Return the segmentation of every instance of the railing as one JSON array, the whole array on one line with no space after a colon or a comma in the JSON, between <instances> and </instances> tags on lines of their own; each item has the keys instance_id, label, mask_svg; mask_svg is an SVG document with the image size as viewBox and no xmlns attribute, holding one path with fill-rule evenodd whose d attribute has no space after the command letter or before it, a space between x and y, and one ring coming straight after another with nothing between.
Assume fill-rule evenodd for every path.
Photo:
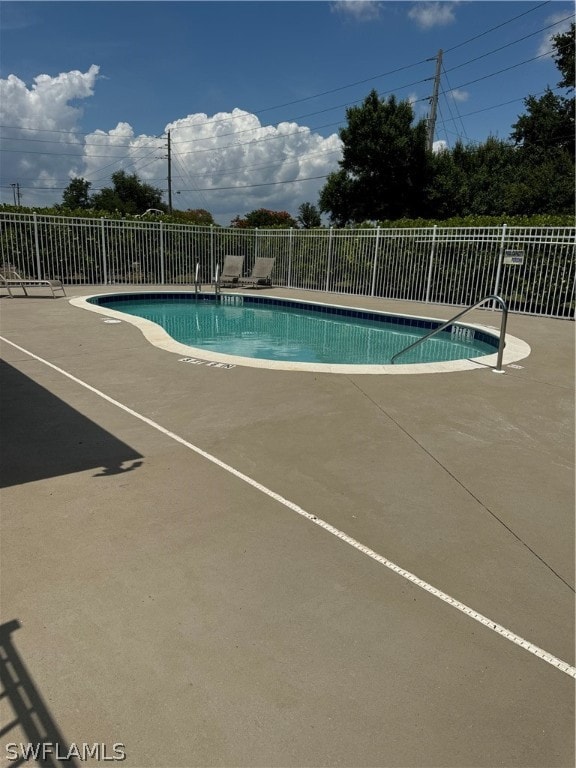
<instances>
[{"instance_id":1,"label":"railing","mask_svg":"<svg viewBox=\"0 0 576 768\"><path fill-rule=\"evenodd\" d=\"M446 321L425 335L393 355L391 359L391 364L395 363L396 358L414 348L442 331L457 321L467 313L479 307L489 301L493 301L499 303L502 310L502 315L496 366L492 371L500 373L504 372L502 366L506 330L508 313L508 307L502 298L496 295L490 295L468 307L447 321Z\"/></svg>"},{"instance_id":2,"label":"railing","mask_svg":"<svg viewBox=\"0 0 576 768\"><path fill-rule=\"evenodd\" d=\"M295 230L261 230L194 226L182 224L4 213L0 213L0 264L11 264L24 276L39 279L59 278L67 284L193 285L199 283L210 284L225 254L244 255L246 273L250 273L256 255L275 257L274 286L460 306L466 306L489 294L503 296L511 311L542 316L573 318L575 305L576 249L576 227L513 227L457 228L439 227L402 229L382 228ZM522 254L514 260L508 254Z\"/></svg>"}]
</instances>

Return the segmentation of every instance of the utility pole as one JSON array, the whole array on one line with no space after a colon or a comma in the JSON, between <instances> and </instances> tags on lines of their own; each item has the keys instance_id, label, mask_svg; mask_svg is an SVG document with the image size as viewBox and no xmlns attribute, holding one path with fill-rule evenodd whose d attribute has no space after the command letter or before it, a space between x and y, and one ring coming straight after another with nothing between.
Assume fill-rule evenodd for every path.
<instances>
[{"instance_id":1,"label":"utility pole","mask_svg":"<svg viewBox=\"0 0 576 768\"><path fill-rule=\"evenodd\" d=\"M433 147L437 110L440 83L442 63L443 51L444 50L440 49L436 58L436 70L434 82L433 94L431 100L431 105L430 116L428 122L427 150L432 151Z\"/></svg>"},{"instance_id":2,"label":"utility pole","mask_svg":"<svg viewBox=\"0 0 576 768\"><path fill-rule=\"evenodd\" d=\"M13 190L14 205L19 207L20 205L21 198L20 185L19 183L12 183L11 186Z\"/></svg>"},{"instance_id":3,"label":"utility pole","mask_svg":"<svg viewBox=\"0 0 576 768\"><path fill-rule=\"evenodd\" d=\"M168 202L169 212L172 213L172 186L171 163L171 133L172 132L168 131L167 136L167 146L168 154L167 152L168 166Z\"/></svg>"}]
</instances>

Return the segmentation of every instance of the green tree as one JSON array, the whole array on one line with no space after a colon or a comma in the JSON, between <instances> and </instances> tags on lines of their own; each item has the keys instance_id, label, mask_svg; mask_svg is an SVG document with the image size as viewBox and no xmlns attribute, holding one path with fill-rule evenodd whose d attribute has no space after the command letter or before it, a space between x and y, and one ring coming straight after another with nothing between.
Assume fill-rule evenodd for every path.
<instances>
[{"instance_id":1,"label":"green tree","mask_svg":"<svg viewBox=\"0 0 576 768\"><path fill-rule=\"evenodd\" d=\"M87 181L83 178L78 177L71 180L71 181L64 191L62 197L62 207L69 210L86 209L90 208L90 202L89 191L91 186L91 182Z\"/></svg>"},{"instance_id":2,"label":"green tree","mask_svg":"<svg viewBox=\"0 0 576 768\"><path fill-rule=\"evenodd\" d=\"M453 150L440 153L433 158L433 176L428 188L428 215L443 218L472 215L493 216L548 214L569 214L574 212L574 99L555 94L549 87L540 98L529 96L524 101L527 110L512 127L511 144L491 138L476 146L456 145ZM573 88L574 76L574 24L571 31L554 37L555 61L562 74L561 87Z\"/></svg>"},{"instance_id":3,"label":"green tree","mask_svg":"<svg viewBox=\"0 0 576 768\"><path fill-rule=\"evenodd\" d=\"M512 215L557 214L574 214L574 164L568 152L559 149L550 151L543 155L535 156L516 150L517 156L516 168L509 179L503 195L503 210Z\"/></svg>"},{"instance_id":4,"label":"green tree","mask_svg":"<svg viewBox=\"0 0 576 768\"><path fill-rule=\"evenodd\" d=\"M575 121L574 116L575 98L554 93L549 87L540 98L530 95L524 101L527 110L512 127L511 137L518 148L518 162L514 180L510 183L506 198L507 209L511 213L574 213L575 135ZM569 90L574 90L574 41L575 25L571 24L570 31L553 37L554 59L562 77L558 85Z\"/></svg>"},{"instance_id":5,"label":"green tree","mask_svg":"<svg viewBox=\"0 0 576 768\"><path fill-rule=\"evenodd\" d=\"M297 227L297 223L291 215L284 211L277 211L261 208L248 213L244 218L238 216L233 219L230 226L238 228L286 228Z\"/></svg>"},{"instance_id":6,"label":"green tree","mask_svg":"<svg viewBox=\"0 0 576 768\"><path fill-rule=\"evenodd\" d=\"M445 150L437 154L432 161L434 173L427 190L427 215L441 219L456 216L479 215L499 215L505 212L504 202L506 189L515 176L517 153L512 145L490 136L485 143L465 146L458 142L453 150Z\"/></svg>"},{"instance_id":7,"label":"green tree","mask_svg":"<svg viewBox=\"0 0 576 768\"><path fill-rule=\"evenodd\" d=\"M512 145L490 136L485 142L477 146L468 147L467 202L465 215L496 215L507 213L504 203L506 189L514 176L517 160L517 156Z\"/></svg>"},{"instance_id":8,"label":"green tree","mask_svg":"<svg viewBox=\"0 0 576 768\"><path fill-rule=\"evenodd\" d=\"M553 39L553 44L555 49L554 58L557 67L562 74L562 78L558 85L573 91L575 87L575 48L576 32L575 23L572 23L570 28L567 32L556 35Z\"/></svg>"},{"instance_id":9,"label":"green tree","mask_svg":"<svg viewBox=\"0 0 576 768\"><path fill-rule=\"evenodd\" d=\"M326 183L320 192L319 201L320 210L325 213L329 213L331 223L338 227L343 227L354 220L354 203L355 183L345 170L342 169L329 175Z\"/></svg>"},{"instance_id":10,"label":"green tree","mask_svg":"<svg viewBox=\"0 0 576 768\"><path fill-rule=\"evenodd\" d=\"M511 137L515 143L525 150L545 153L551 150L564 149L574 158L574 99L568 99L554 93L548 88L540 98L529 96L523 101L528 112L520 116L518 120L513 126Z\"/></svg>"},{"instance_id":11,"label":"green tree","mask_svg":"<svg viewBox=\"0 0 576 768\"><path fill-rule=\"evenodd\" d=\"M317 228L321 226L321 217L317 207L307 201L299 206L297 221L304 229Z\"/></svg>"},{"instance_id":12,"label":"green tree","mask_svg":"<svg viewBox=\"0 0 576 768\"><path fill-rule=\"evenodd\" d=\"M118 211L124 214L136 215L144 213L147 209L152 208L167 211L167 206L162 203L162 191L143 182L134 174L128 174L122 170L112 173L113 188L105 188L91 197L91 203L94 208L111 212Z\"/></svg>"},{"instance_id":13,"label":"green tree","mask_svg":"<svg viewBox=\"0 0 576 768\"><path fill-rule=\"evenodd\" d=\"M512 139L525 150L538 153L555 152L559 149L567 151L574 161L575 155L575 97L567 97L554 93L548 88L540 99L533 96L526 97L524 103L528 113L521 115L513 126ZM574 90L575 72L574 68L575 54L575 24L572 23L570 30L553 37L554 59L562 77L558 85L569 90Z\"/></svg>"},{"instance_id":14,"label":"green tree","mask_svg":"<svg viewBox=\"0 0 576 768\"><path fill-rule=\"evenodd\" d=\"M470 190L465 159L467 149L459 142L454 149L444 149L434 154L431 163L432 171L430 181L426 191L426 216L441 220L460 215L465 215L464 212L469 206Z\"/></svg>"},{"instance_id":15,"label":"green tree","mask_svg":"<svg viewBox=\"0 0 576 768\"><path fill-rule=\"evenodd\" d=\"M546 151L528 151L490 137L485 143L475 146L457 144L453 150L446 150L434 158L434 177L428 189L428 216L439 219L445 219L458 216L528 216L538 214L569 214L574 211L574 166L568 151L551 148Z\"/></svg>"},{"instance_id":16,"label":"green tree","mask_svg":"<svg viewBox=\"0 0 576 768\"><path fill-rule=\"evenodd\" d=\"M343 157L339 162L341 170L330 175L319 199L320 210L329 214L332 222L341 225L351 222L380 219L388 219L420 215L425 201L424 191L430 174L430 156L426 149L426 123L423 119L414 125L414 113L409 101L398 102L394 96L382 101L374 89L359 107L350 107L346 112L348 125L339 131L343 146Z\"/></svg>"}]
</instances>

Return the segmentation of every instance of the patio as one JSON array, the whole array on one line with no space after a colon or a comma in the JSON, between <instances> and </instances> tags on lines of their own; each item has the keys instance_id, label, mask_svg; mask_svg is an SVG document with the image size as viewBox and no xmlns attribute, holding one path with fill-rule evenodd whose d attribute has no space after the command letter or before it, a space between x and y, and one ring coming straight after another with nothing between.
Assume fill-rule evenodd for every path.
<instances>
[{"instance_id":1,"label":"patio","mask_svg":"<svg viewBox=\"0 0 576 768\"><path fill-rule=\"evenodd\" d=\"M66 298L2 298L2 584L3 660L20 659L20 689L13 679L18 663L4 664L4 743L44 741L72 744L124 744L127 766L134 768L218 766L361 766L404 767L572 766L574 762L574 670L555 667L554 658L574 667L574 325L571 321L510 314L507 331L531 345L531 355L499 376L488 370L402 376L340 375L192 365L150 344L137 328L73 307ZM455 307L277 289L265 293L448 319ZM355 541L417 577L419 585L349 543ZM67 286L68 297L122 290L128 287ZM480 309L469 316L472 323L498 325L496 313ZM17 702L22 688L36 707L35 719ZM461 605L490 620L484 623L462 611ZM454 607L421 584L451 596ZM509 639L489 623L509 629Z\"/></svg>"}]
</instances>

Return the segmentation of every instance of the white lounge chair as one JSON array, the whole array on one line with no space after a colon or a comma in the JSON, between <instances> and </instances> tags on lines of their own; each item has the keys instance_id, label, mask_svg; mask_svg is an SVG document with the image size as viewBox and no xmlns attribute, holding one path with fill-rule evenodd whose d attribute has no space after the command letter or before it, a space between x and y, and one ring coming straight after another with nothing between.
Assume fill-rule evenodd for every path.
<instances>
[{"instance_id":1,"label":"white lounge chair","mask_svg":"<svg viewBox=\"0 0 576 768\"><path fill-rule=\"evenodd\" d=\"M271 276L275 261L275 257L256 257L254 265L250 276L240 278L240 284L244 284L256 286L272 286Z\"/></svg>"},{"instance_id":2,"label":"white lounge chair","mask_svg":"<svg viewBox=\"0 0 576 768\"><path fill-rule=\"evenodd\" d=\"M53 298L56 298L56 291L61 291L66 296L64 286L60 280L40 280L24 278L12 268L8 269L4 269L0 274L0 285L5 286L11 298L14 298L11 288L22 288L25 296L30 296L26 288L39 287L49 287L52 293Z\"/></svg>"}]
</instances>

